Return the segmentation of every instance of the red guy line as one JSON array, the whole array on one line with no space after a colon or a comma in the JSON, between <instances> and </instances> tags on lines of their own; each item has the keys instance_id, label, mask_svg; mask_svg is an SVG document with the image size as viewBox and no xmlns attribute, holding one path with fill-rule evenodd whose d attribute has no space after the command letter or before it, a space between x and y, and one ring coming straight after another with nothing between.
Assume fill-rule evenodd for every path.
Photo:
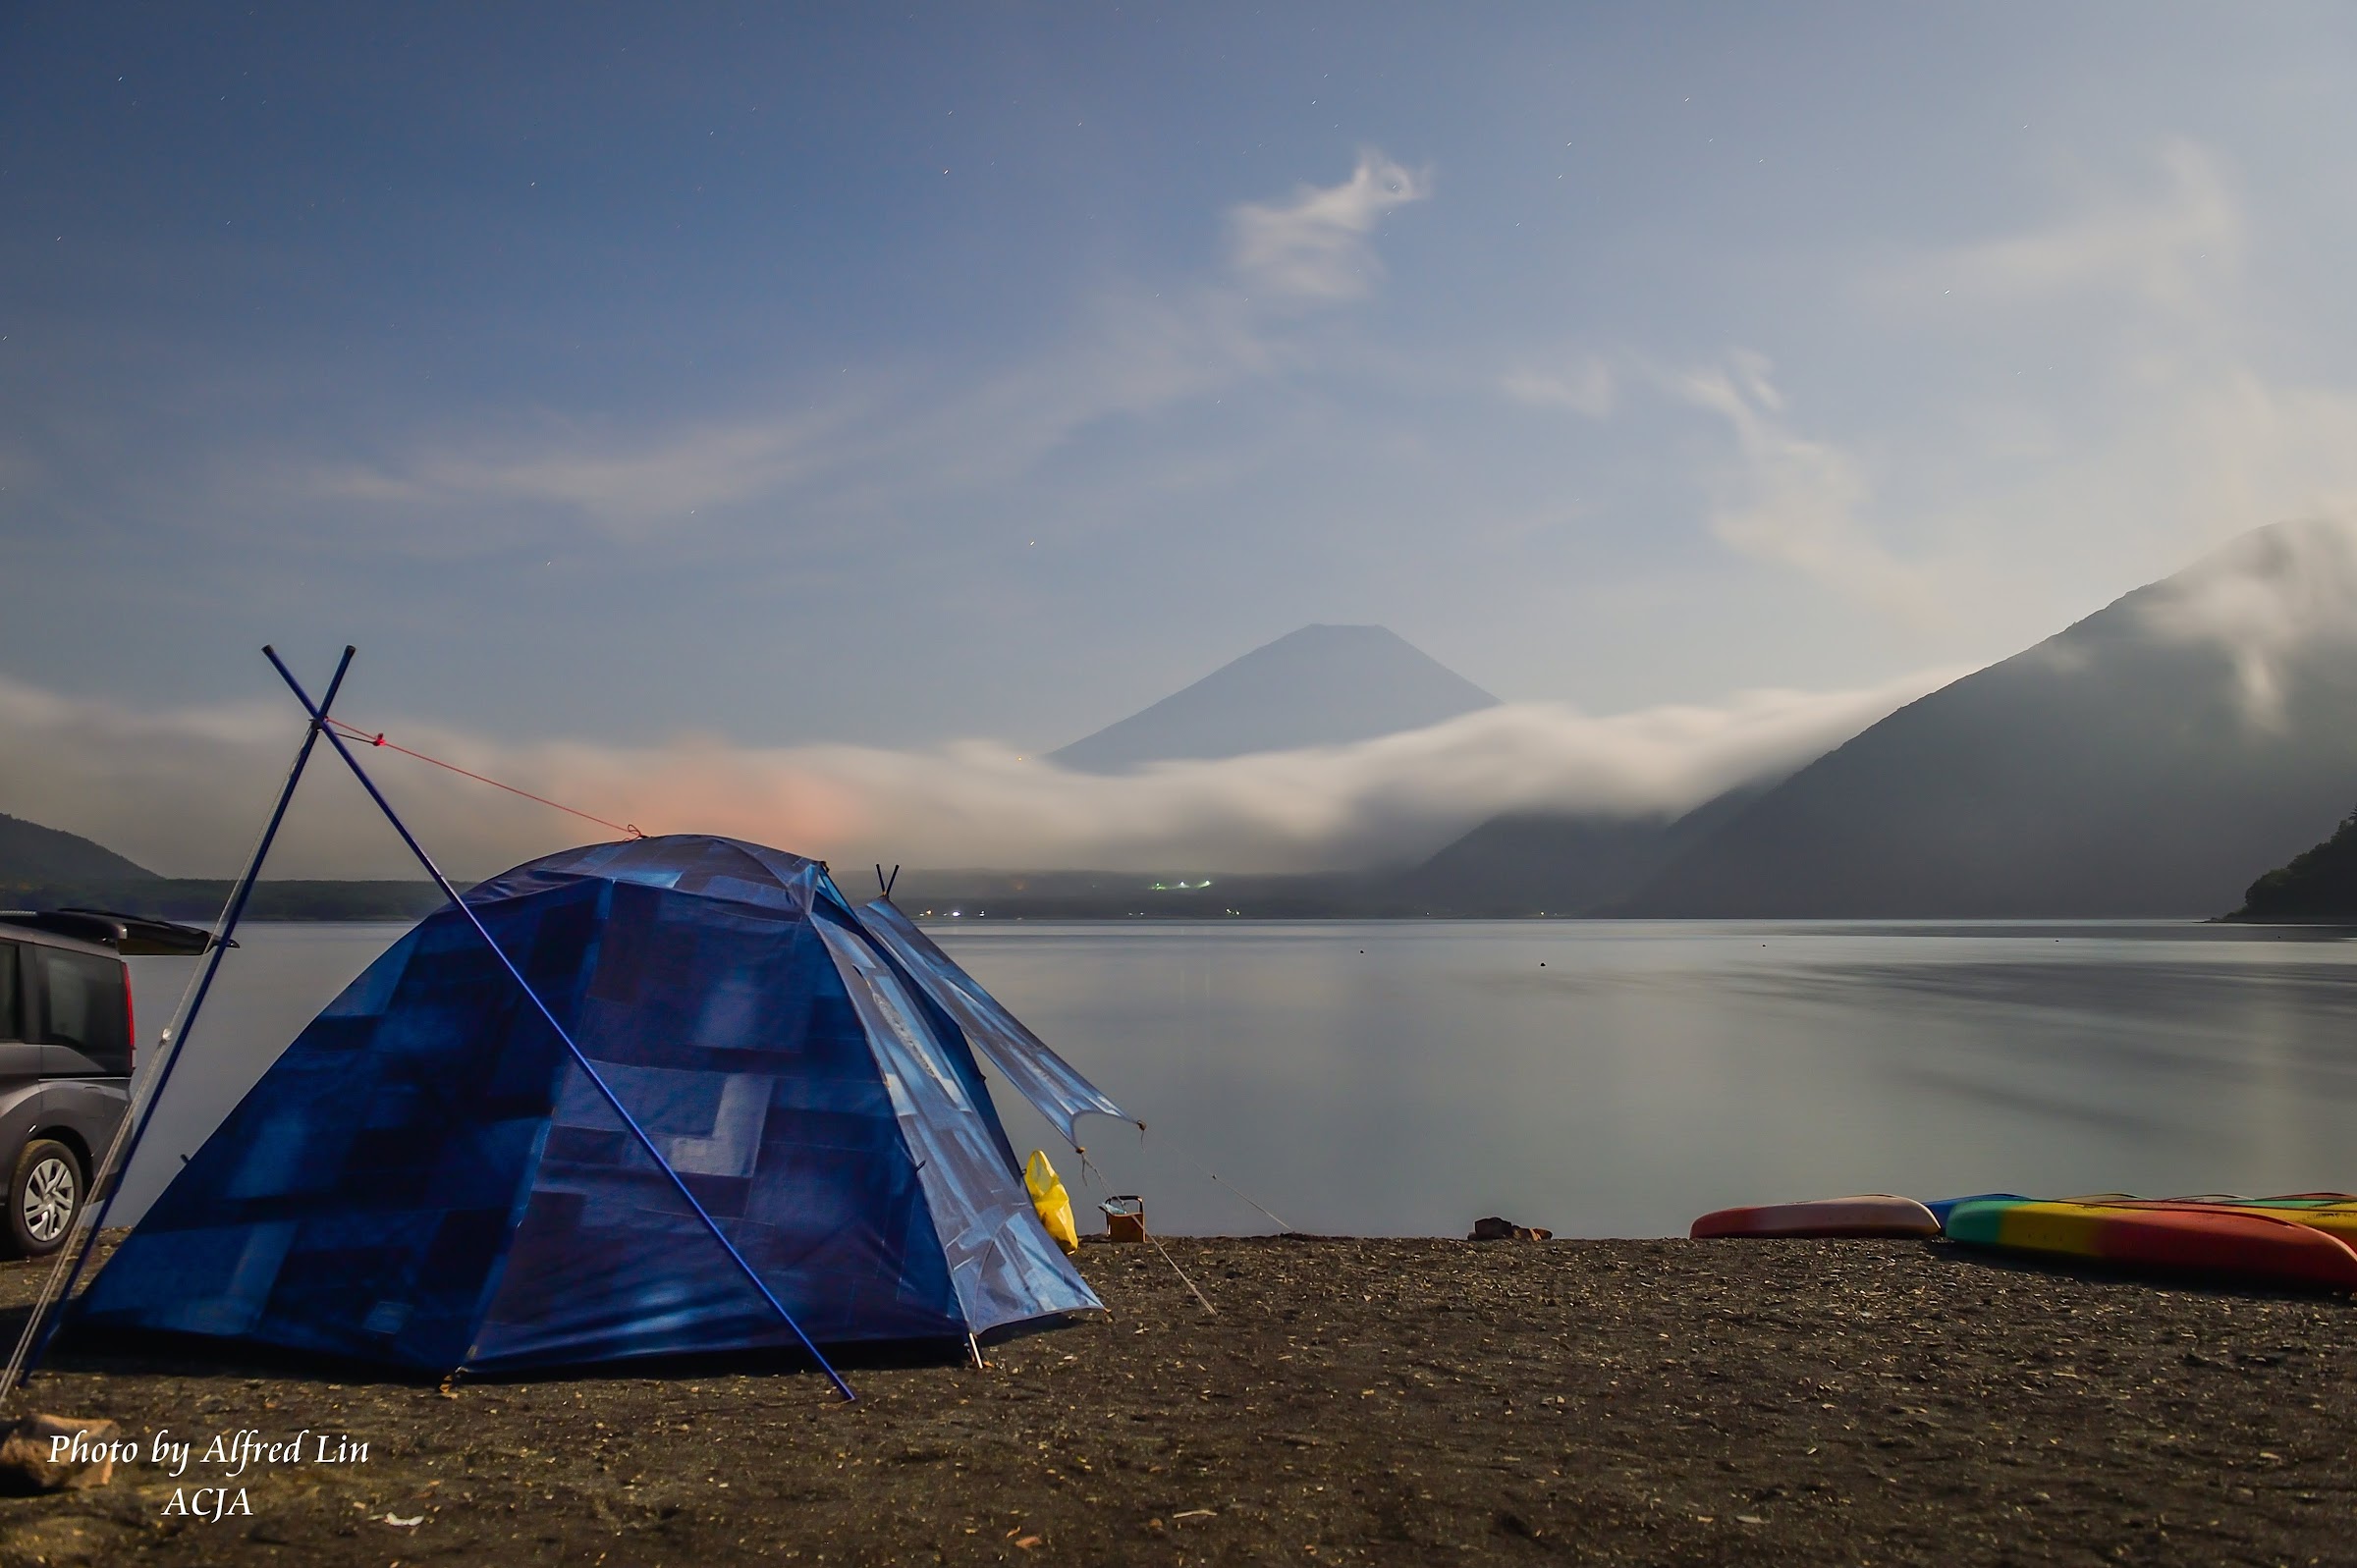
<instances>
[{"instance_id":1,"label":"red guy line","mask_svg":"<svg viewBox=\"0 0 2357 1568\"><path fill-rule=\"evenodd\" d=\"M633 824L616 823L533 793L435 757L389 741L383 732L372 732L331 716L328 721L345 738L361 741L375 747L392 750L635 838L646 838L645 834Z\"/></svg>"}]
</instances>

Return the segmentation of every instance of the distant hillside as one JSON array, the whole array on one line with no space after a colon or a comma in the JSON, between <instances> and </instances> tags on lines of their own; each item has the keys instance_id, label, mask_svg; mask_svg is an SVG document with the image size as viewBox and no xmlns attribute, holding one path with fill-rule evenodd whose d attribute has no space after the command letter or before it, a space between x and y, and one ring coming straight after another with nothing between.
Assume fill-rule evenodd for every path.
<instances>
[{"instance_id":1,"label":"distant hillside","mask_svg":"<svg viewBox=\"0 0 2357 1568\"><path fill-rule=\"evenodd\" d=\"M1087 870L1021 873L955 869L928 872L912 870L895 885L894 902L912 915L984 920L1209 919L1326 919L1401 917L1443 912L1410 902L1398 887L1373 874L1334 873L1264 875L1145 874Z\"/></svg>"},{"instance_id":2,"label":"distant hillside","mask_svg":"<svg viewBox=\"0 0 2357 1568\"><path fill-rule=\"evenodd\" d=\"M2292 858L2287 864L2264 874L2247 889L2243 905L2225 918L2256 923L2357 922L2357 812L2350 813L2329 839Z\"/></svg>"},{"instance_id":3,"label":"distant hillside","mask_svg":"<svg viewBox=\"0 0 2357 1568\"><path fill-rule=\"evenodd\" d=\"M0 813L0 888L21 888L34 885L84 881L131 882L155 879L155 874L84 838Z\"/></svg>"},{"instance_id":4,"label":"distant hillside","mask_svg":"<svg viewBox=\"0 0 2357 1568\"><path fill-rule=\"evenodd\" d=\"M1391 884L1402 901L1451 915L1587 915L1627 898L1674 859L1754 802L1771 785L1760 783L1741 785L1681 816L1613 817L1558 812L1512 812L1483 823Z\"/></svg>"},{"instance_id":5,"label":"distant hillside","mask_svg":"<svg viewBox=\"0 0 2357 1568\"><path fill-rule=\"evenodd\" d=\"M2260 529L2171 577L2134 592L2047 641L1909 705L1793 776L1678 858L1617 911L1635 915L1701 917L1954 917L2203 916L2232 905L2256 867L2282 863L2340 820L2357 778L2357 532L2342 524L2303 523Z\"/></svg>"},{"instance_id":6,"label":"distant hillside","mask_svg":"<svg viewBox=\"0 0 2357 1568\"><path fill-rule=\"evenodd\" d=\"M1599 906L1628 896L1665 863L1672 822L1660 816L1633 818L1517 811L1481 824L1401 878L1406 886L1428 891L1435 903L1453 913L1567 916L1587 914Z\"/></svg>"},{"instance_id":7,"label":"distant hillside","mask_svg":"<svg viewBox=\"0 0 2357 1568\"><path fill-rule=\"evenodd\" d=\"M1223 758L1266 751L1347 743L1419 729L1498 704L1498 699L1433 660L1385 627L1371 625L1309 625L1263 646L1125 719L1051 754L1051 761L1077 771L1111 775L1159 761Z\"/></svg>"},{"instance_id":8,"label":"distant hillside","mask_svg":"<svg viewBox=\"0 0 2357 1568\"><path fill-rule=\"evenodd\" d=\"M287 921L412 920L441 908L444 900L431 882L264 879L257 883L247 909L247 919ZM164 919L209 923L221 915L233 885L229 880L145 878L125 882L90 880L8 887L0 891L0 907L46 908L79 906Z\"/></svg>"},{"instance_id":9,"label":"distant hillside","mask_svg":"<svg viewBox=\"0 0 2357 1568\"><path fill-rule=\"evenodd\" d=\"M80 905L164 919L209 921L219 917L232 888L229 879L166 879L80 836L0 814L0 908L41 909ZM417 918L442 906L441 893L427 881L264 880L257 884L247 907L248 917L266 920L381 920Z\"/></svg>"},{"instance_id":10,"label":"distant hillside","mask_svg":"<svg viewBox=\"0 0 2357 1568\"><path fill-rule=\"evenodd\" d=\"M1021 872L913 869L896 884L895 901L914 914L980 919L1230 918L1284 919L1577 916L1623 897L1670 859L1757 797L1768 784L1744 784L1678 818L1615 819L1545 813L1508 814L1485 823L1416 867L1291 874L1137 873L1099 871Z\"/></svg>"}]
</instances>

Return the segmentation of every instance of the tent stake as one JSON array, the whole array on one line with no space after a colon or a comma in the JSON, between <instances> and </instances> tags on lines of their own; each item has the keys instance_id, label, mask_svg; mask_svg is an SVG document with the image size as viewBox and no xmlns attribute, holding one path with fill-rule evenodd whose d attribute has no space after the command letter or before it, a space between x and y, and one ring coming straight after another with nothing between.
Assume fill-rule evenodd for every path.
<instances>
[{"instance_id":1,"label":"tent stake","mask_svg":"<svg viewBox=\"0 0 2357 1568\"><path fill-rule=\"evenodd\" d=\"M51 1271L0 1380L0 1400L17 1391L38 1364L57 1328L50 1312L69 1299L101 1233L121 1182L139 1146L185 1048L187 1036L200 1010L325 723L321 715L336 699L356 650L347 645L296 756L273 810L243 876L235 886L192 999L175 1020L137 1118L122 1121L90 1180L90 1191L102 1194L94 1216L79 1215L67 1249ZM277 664L276 653L265 647L265 653Z\"/></svg>"},{"instance_id":2,"label":"tent stake","mask_svg":"<svg viewBox=\"0 0 2357 1568\"><path fill-rule=\"evenodd\" d=\"M470 907L463 899L333 729L327 727L325 706L315 705L274 651L265 647L266 656L314 721L314 731L324 735L449 901L471 926L566 1048L573 1060L615 1112L723 1249L820 1367L846 1401L855 1401L856 1394L819 1350L664 1157Z\"/></svg>"}]
</instances>

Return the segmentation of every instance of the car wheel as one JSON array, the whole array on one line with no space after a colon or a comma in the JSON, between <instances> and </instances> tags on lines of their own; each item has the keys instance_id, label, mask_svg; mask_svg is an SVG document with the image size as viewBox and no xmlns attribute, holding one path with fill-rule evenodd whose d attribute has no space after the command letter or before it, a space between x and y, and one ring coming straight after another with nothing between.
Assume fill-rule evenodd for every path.
<instances>
[{"instance_id":1,"label":"car wheel","mask_svg":"<svg viewBox=\"0 0 2357 1568\"><path fill-rule=\"evenodd\" d=\"M65 1242L83 1196L83 1180L79 1162L68 1146L50 1139L32 1139L20 1152L8 1192L8 1238L17 1256L35 1257L53 1253Z\"/></svg>"}]
</instances>

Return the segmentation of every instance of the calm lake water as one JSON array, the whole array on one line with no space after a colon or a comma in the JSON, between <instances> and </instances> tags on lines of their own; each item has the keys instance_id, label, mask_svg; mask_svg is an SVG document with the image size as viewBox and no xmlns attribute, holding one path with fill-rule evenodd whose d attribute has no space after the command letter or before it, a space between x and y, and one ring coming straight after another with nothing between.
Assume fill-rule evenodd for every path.
<instances>
[{"instance_id":1,"label":"calm lake water","mask_svg":"<svg viewBox=\"0 0 2357 1568\"><path fill-rule=\"evenodd\" d=\"M1086 1184L1060 1159L1077 1200L1140 1192L1153 1226L1175 1233L1273 1230L1240 1190L1299 1230L1374 1234L1453 1234L1489 1213L1577 1235L1681 1235L1693 1216L1720 1206L1876 1190L1933 1197L1990 1190L2168 1194L2357 1189L2357 944L2329 935L2175 924L1438 923L962 924L934 929L959 961L1150 1128L1083 1122L1097 1175ZM306 1020L402 932L396 925L251 925L229 959L116 1214L137 1214ZM134 960L140 1027L152 1042L193 969L192 960ZM1059 1145L1028 1106L1000 1105L1017 1150Z\"/></svg>"}]
</instances>

